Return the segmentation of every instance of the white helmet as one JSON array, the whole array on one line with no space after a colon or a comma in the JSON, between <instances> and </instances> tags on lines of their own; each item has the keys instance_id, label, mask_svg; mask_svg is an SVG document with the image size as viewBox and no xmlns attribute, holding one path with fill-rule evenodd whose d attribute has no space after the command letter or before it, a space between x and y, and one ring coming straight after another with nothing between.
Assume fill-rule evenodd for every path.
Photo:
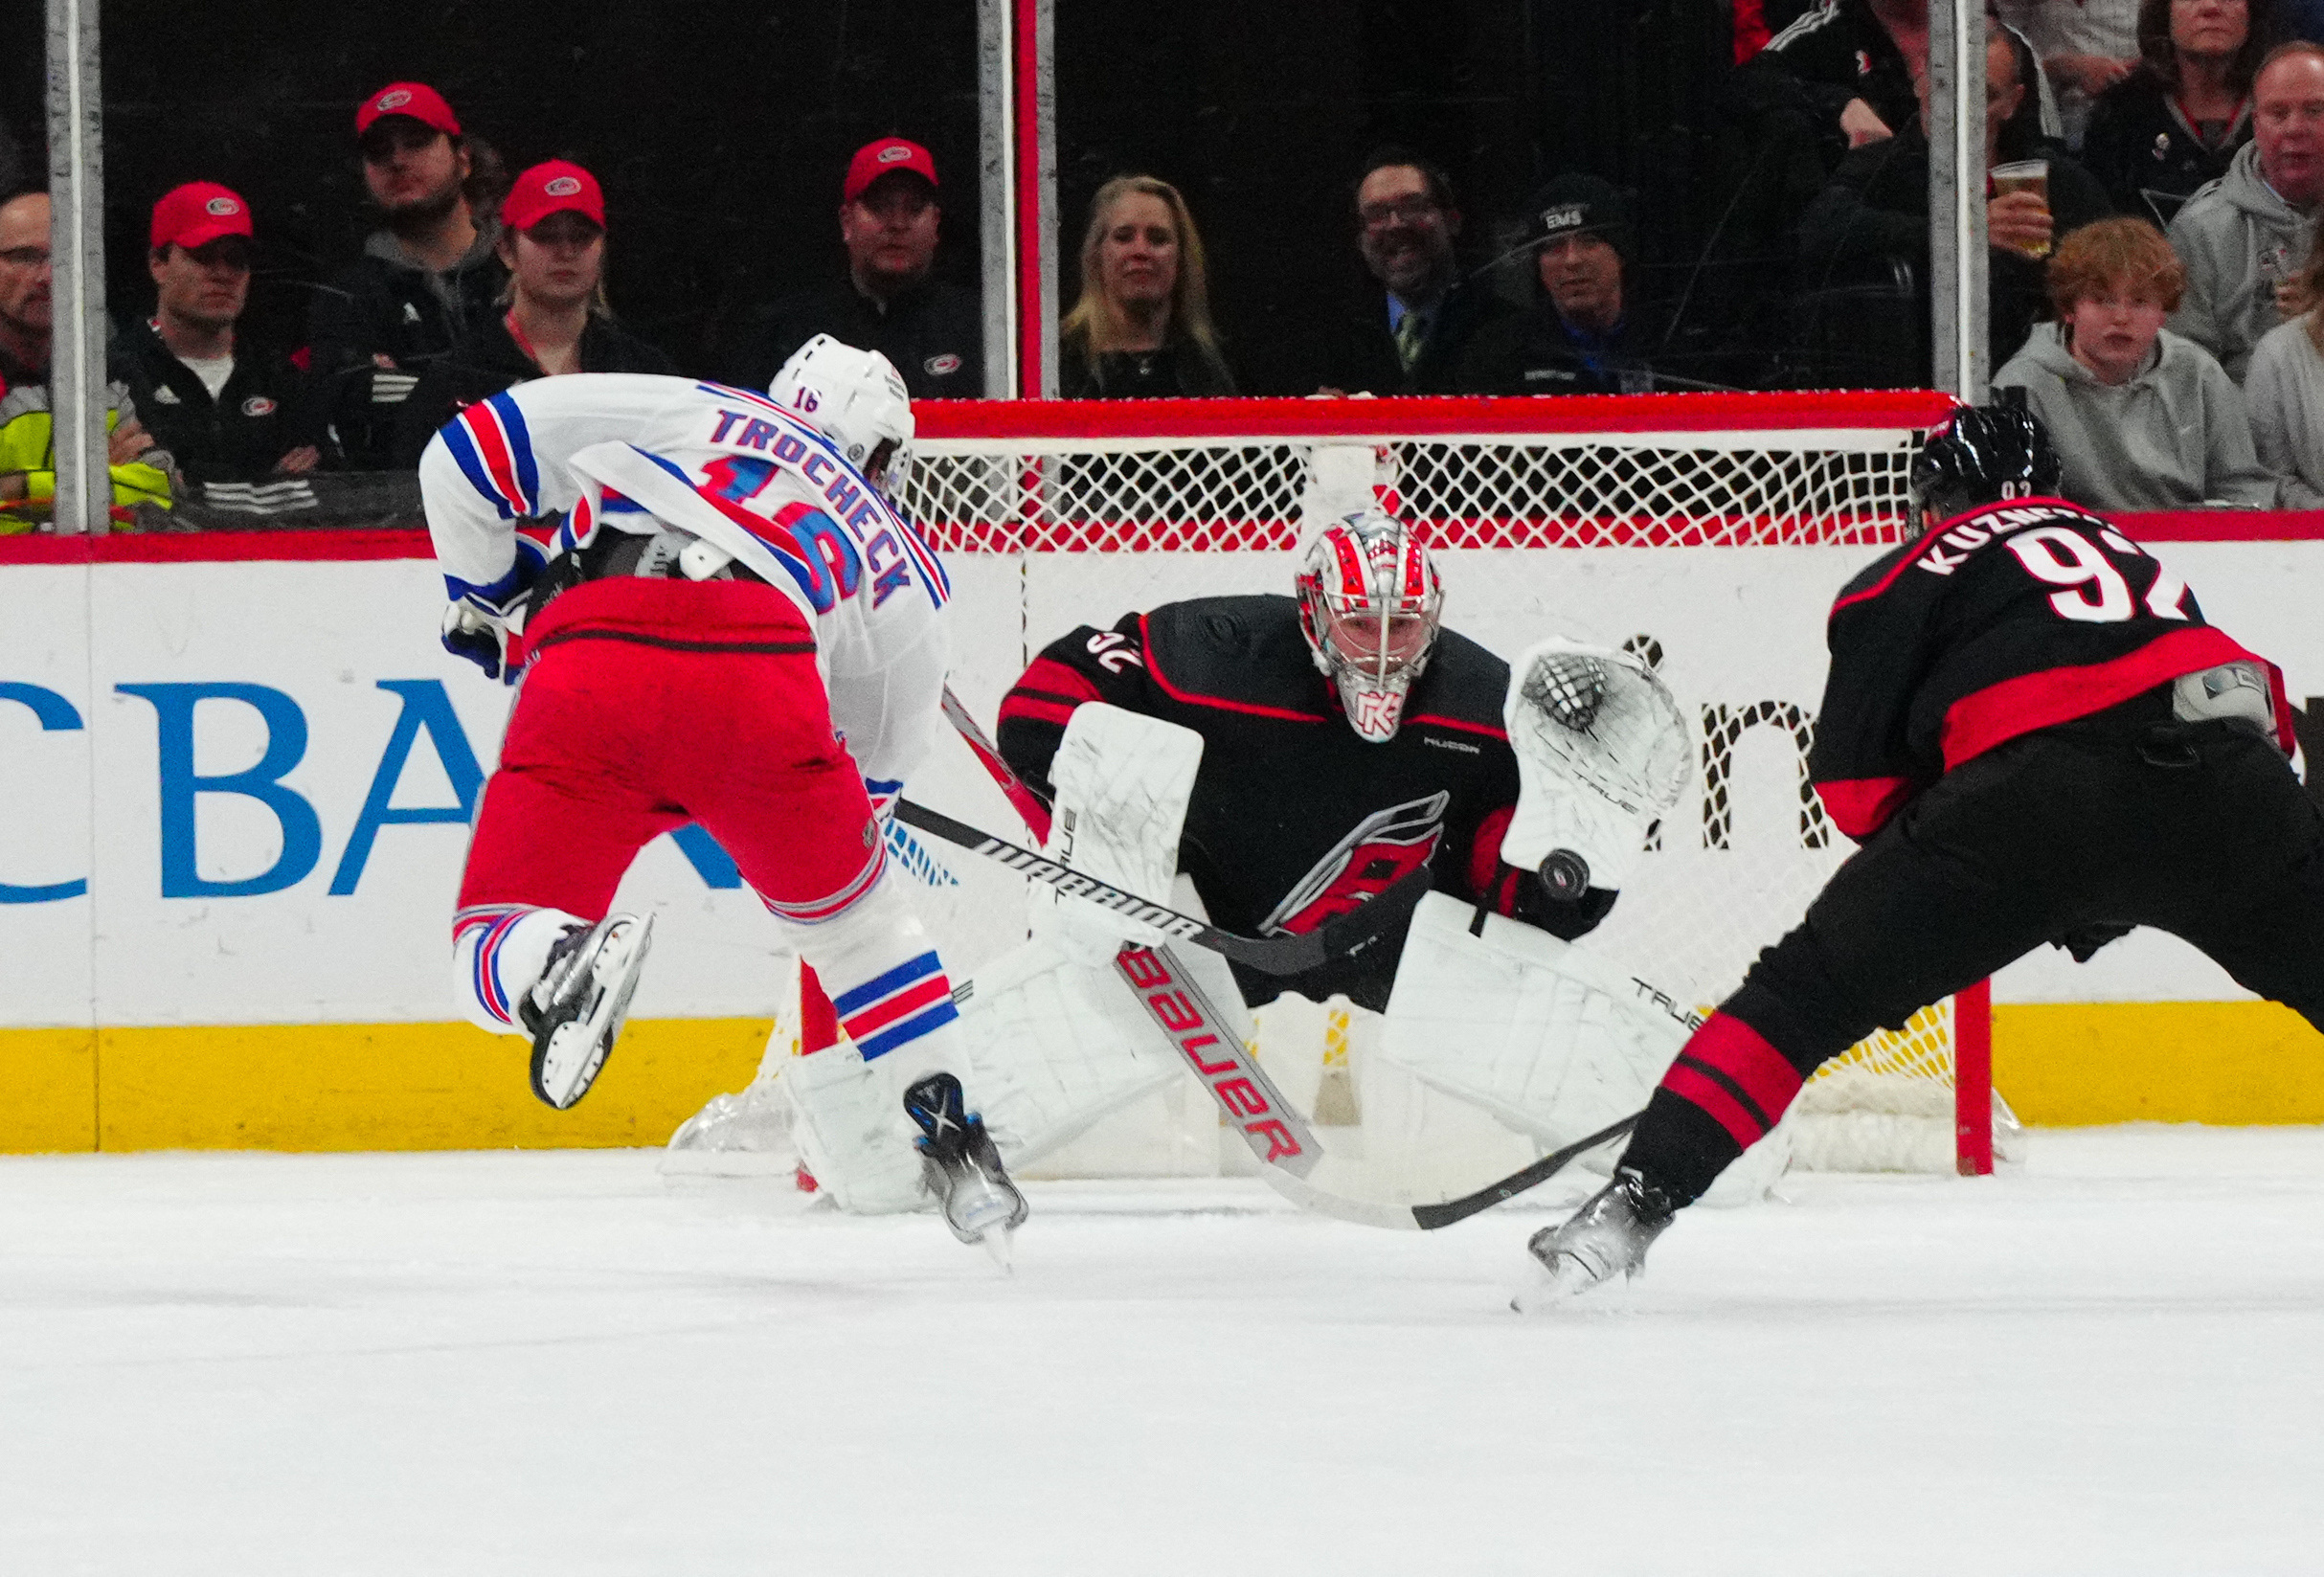
<instances>
[{"instance_id":1,"label":"white helmet","mask_svg":"<svg viewBox=\"0 0 2324 1577\"><path fill-rule=\"evenodd\" d=\"M1442 585L1431 554L1398 517L1373 507L1341 518L1319 534L1303 555L1295 584L1300 606L1301 626L1319 668L1336 682L1350 725L1367 742L1386 742L1396 734L1409 687L1426 666L1441 623Z\"/></svg>"},{"instance_id":2,"label":"white helmet","mask_svg":"<svg viewBox=\"0 0 2324 1577\"><path fill-rule=\"evenodd\" d=\"M833 442L852 464L892 500L901 493L908 473L914 424L908 389L892 364L880 352L850 347L826 334L817 334L790 356L768 388L771 399L796 412Z\"/></svg>"}]
</instances>

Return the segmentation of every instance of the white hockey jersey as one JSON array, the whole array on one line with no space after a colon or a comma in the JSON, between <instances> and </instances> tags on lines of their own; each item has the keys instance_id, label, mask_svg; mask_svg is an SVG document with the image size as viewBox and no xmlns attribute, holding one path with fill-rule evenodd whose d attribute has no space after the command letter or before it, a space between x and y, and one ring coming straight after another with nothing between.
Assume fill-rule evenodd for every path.
<instances>
[{"instance_id":1,"label":"white hockey jersey","mask_svg":"<svg viewBox=\"0 0 2324 1577\"><path fill-rule=\"evenodd\" d=\"M937 558L913 526L814 428L760 394L684 378L637 374L573 374L530 381L473 405L435 435L418 467L429 529L449 595L503 615L514 609L540 569L541 550L515 529L524 519L563 514L555 546L572 551L604 529L648 535L676 530L748 567L797 604L813 629L834 719L877 800L893 796L936 728L949 653L940 617L950 587Z\"/></svg>"}]
</instances>

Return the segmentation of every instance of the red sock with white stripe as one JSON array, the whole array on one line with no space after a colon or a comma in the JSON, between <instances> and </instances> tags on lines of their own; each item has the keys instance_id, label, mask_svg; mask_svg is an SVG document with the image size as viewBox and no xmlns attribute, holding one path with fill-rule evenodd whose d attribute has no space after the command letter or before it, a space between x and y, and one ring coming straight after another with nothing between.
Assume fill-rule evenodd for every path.
<instances>
[{"instance_id":1,"label":"red sock with white stripe","mask_svg":"<svg viewBox=\"0 0 2324 1577\"><path fill-rule=\"evenodd\" d=\"M1621 1165L1635 1169L1683 1205L1700 1198L1728 1164L1775 1126L1803 1084L1803 1076L1787 1057L1749 1025L1722 1010L1692 1035L1657 1089L1625 1151Z\"/></svg>"}]
</instances>

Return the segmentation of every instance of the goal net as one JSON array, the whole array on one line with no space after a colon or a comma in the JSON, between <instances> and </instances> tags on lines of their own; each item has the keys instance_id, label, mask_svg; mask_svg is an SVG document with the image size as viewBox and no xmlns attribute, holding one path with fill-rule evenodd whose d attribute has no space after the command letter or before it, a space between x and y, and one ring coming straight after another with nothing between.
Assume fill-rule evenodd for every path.
<instances>
[{"instance_id":1,"label":"goal net","mask_svg":"<svg viewBox=\"0 0 2324 1577\"><path fill-rule=\"evenodd\" d=\"M1310 527L1376 500L1404 516L1436 553L1446 581L1445 624L1507 656L1549 633L1637 651L1658 665L1695 731L1693 780L1608 920L1583 944L1705 1009L1732 990L1756 953L1789 928L1851 846L1827 822L1805 770L1824 672L1823 623L1834 592L1883 547L1905 538L1909 463L1924 434L1952 409L1941 394L1900 393L1541 398L951 403L922 406L905 503L947 562L955 584L953 688L988 726L1004 693L1042 646L1072 629L1188 597L1290 590L1295 554ZM1860 1046L1810 1082L1794 1123L1794 1164L1859 1170L1982 1170L2014 1147L2015 1125L1990 1092L1982 993L1967 993ZM1414 1131L1455 1133L1454 1119L1379 1096L1361 1069L1366 1027L1342 1005L1289 1003L1261 1014L1259 1057L1321 1124L1361 1126L1365 1146L1412 1153ZM938 939L959 977L1025 936L1023 882L958 849L922 850ZM1097 1135L1060 1163L1069 1171L1209 1171L1223 1164L1216 1121L1192 1080L1139 1128ZM962 751L913 790L1014 831L1010 811Z\"/></svg>"}]
</instances>

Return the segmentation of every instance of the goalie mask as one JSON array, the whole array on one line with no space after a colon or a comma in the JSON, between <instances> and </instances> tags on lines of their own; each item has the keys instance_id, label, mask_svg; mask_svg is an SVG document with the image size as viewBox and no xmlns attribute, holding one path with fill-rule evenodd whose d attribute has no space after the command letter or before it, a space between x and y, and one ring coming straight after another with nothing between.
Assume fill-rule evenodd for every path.
<instances>
[{"instance_id":1,"label":"goalie mask","mask_svg":"<svg viewBox=\"0 0 2324 1577\"><path fill-rule=\"evenodd\" d=\"M1324 529L1307 548L1296 579L1302 629L1319 668L1335 682L1350 725L1366 742L1386 742L1396 734L1409 687L1426 666L1440 627L1442 586L1431 554L1400 519L1374 507L1343 517Z\"/></svg>"},{"instance_id":2,"label":"goalie mask","mask_svg":"<svg viewBox=\"0 0 2324 1577\"><path fill-rule=\"evenodd\" d=\"M891 503L898 499L907 479L915 426L907 387L891 363L881 353L850 347L826 334L816 335L790 356L769 387L769 397L796 413L826 437Z\"/></svg>"}]
</instances>

